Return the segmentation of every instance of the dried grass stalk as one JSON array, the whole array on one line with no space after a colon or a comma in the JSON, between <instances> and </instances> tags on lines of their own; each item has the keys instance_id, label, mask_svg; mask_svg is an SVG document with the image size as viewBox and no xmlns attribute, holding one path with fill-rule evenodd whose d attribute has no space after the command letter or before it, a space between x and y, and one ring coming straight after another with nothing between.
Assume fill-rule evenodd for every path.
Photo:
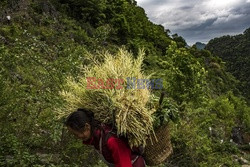
<instances>
[{"instance_id":1,"label":"dried grass stalk","mask_svg":"<svg viewBox=\"0 0 250 167\"><path fill-rule=\"evenodd\" d=\"M66 100L65 108L59 114L59 118L67 115L78 108L85 108L94 112L96 119L105 123L112 123L113 113L115 114L115 121L118 135L123 135L127 136L131 147L140 145L141 144L145 146L147 137L153 133L153 124L152 126L153 119L150 115L156 110L152 109L149 109L148 104L151 94L150 89L127 89L127 77L134 77L137 79L149 79L149 76L145 76L141 70L143 58L144 58L144 50L139 51L138 57L134 59L131 53L121 48L116 55L112 55L107 52L102 55L104 57L103 62L98 61L94 61L91 67L84 67L84 76L77 82L71 78L68 78L66 88L68 88L60 93ZM87 89L87 77L94 77L105 80L109 78L118 79L123 79L124 81L122 89Z\"/></svg>"}]
</instances>

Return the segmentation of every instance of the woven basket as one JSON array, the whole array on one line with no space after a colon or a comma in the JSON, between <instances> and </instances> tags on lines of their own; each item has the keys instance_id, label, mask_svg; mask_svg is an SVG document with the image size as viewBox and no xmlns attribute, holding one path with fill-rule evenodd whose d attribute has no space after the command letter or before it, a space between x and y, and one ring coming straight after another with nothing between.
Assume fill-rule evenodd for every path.
<instances>
[{"instance_id":1,"label":"woven basket","mask_svg":"<svg viewBox=\"0 0 250 167\"><path fill-rule=\"evenodd\" d=\"M150 140L147 140L147 144L144 151L144 157L145 161L148 166L153 166L158 165L166 160L173 151L173 149L171 143L169 129L169 125L167 124L168 125L164 125L155 130L155 132L158 142L155 140L153 140L153 145ZM153 136L152 138L154 139Z\"/></svg>"}]
</instances>

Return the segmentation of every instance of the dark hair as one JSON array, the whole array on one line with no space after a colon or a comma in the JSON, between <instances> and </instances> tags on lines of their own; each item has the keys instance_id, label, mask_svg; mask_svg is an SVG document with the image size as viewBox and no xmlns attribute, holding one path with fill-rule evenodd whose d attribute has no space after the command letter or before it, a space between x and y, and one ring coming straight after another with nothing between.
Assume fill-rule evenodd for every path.
<instances>
[{"instance_id":1,"label":"dark hair","mask_svg":"<svg viewBox=\"0 0 250 167\"><path fill-rule=\"evenodd\" d=\"M86 123L90 124L91 126L91 133L94 130L96 122L94 119L94 115L93 112L90 111L85 109L80 108L76 111L70 114L67 118L65 122L65 125L73 129L74 130L79 131L83 130L84 127Z\"/></svg>"}]
</instances>

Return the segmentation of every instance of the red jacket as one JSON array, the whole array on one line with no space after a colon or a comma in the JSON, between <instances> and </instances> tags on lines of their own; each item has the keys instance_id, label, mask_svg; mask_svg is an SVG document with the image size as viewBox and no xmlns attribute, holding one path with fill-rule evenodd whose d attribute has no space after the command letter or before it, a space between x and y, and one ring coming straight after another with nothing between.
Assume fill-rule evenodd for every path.
<instances>
[{"instance_id":1,"label":"red jacket","mask_svg":"<svg viewBox=\"0 0 250 167\"><path fill-rule=\"evenodd\" d=\"M143 157L139 155L139 156L132 152L128 144L123 140L115 136L110 136L106 142L107 143L102 142L102 154L106 161L115 165L115 167L145 167L145 163ZM83 140L83 143L88 145L92 145L94 146L96 150L100 151L99 144L100 146L101 133L102 135L103 133L102 138L104 137L106 132L110 130L111 128L107 126L104 126L104 135L103 132L102 134L100 129L96 129L94 132L93 136L89 140L85 142ZM135 161L132 166L131 160L135 160ZM105 142L105 139L101 140Z\"/></svg>"}]
</instances>

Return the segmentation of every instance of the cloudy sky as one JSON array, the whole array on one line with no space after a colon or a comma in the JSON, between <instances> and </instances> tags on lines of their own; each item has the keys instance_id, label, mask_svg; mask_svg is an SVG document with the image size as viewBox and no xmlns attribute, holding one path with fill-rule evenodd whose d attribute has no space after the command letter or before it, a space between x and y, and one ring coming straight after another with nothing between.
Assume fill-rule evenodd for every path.
<instances>
[{"instance_id":1,"label":"cloudy sky","mask_svg":"<svg viewBox=\"0 0 250 167\"><path fill-rule=\"evenodd\" d=\"M166 29L170 29L172 34L177 33L181 36L184 37L188 44L191 45L198 41L200 42L207 43L210 39L224 35L233 35L243 33L244 30L250 27L250 0L137 0L137 5L143 7L149 19L154 23L163 25Z\"/></svg>"}]
</instances>

